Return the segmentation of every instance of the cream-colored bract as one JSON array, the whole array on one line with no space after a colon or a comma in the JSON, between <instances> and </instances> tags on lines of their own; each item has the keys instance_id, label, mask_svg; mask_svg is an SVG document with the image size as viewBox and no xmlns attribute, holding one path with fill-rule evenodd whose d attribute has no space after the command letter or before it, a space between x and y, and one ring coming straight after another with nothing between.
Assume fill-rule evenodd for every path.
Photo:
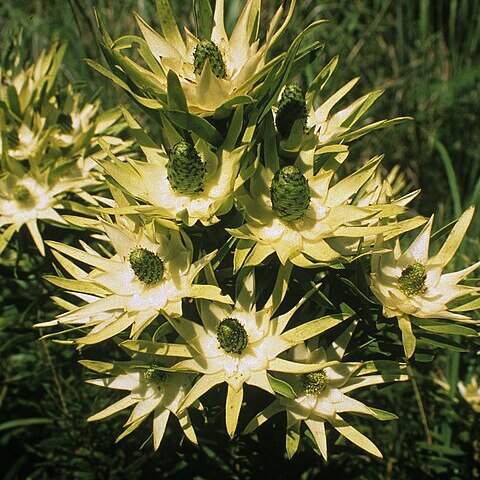
<instances>
[{"instance_id":1,"label":"cream-colored bract","mask_svg":"<svg viewBox=\"0 0 480 480\"><path fill-rule=\"evenodd\" d=\"M442 273L458 249L474 214L474 208L470 207L461 216L436 255L429 257L429 246L433 215L408 249L402 252L400 242L396 241L394 247L386 253L377 253L372 256L371 290L383 306L383 313L387 318L397 317L402 336L406 356L411 357L415 351L416 340L412 330L411 318L428 319L444 319L464 323L474 322L464 312L475 309L468 306L471 296L479 292L479 287L458 284L466 276L480 266L480 261L458 272ZM424 284L415 291L405 291L400 282L403 273L413 265L421 265L424 269ZM455 300L460 301L465 305L450 308L449 303ZM383 243L380 236L377 244Z\"/></svg>"},{"instance_id":2,"label":"cream-colored bract","mask_svg":"<svg viewBox=\"0 0 480 480\"><path fill-rule=\"evenodd\" d=\"M207 226L219 221L218 216L226 213L232 208L234 189L241 162L246 146L233 147L239 134L243 116L242 109L238 108L234 115L224 143L215 151L205 140L195 137L195 148L206 168L205 182L202 190L194 194L183 194L173 189L168 178L167 170L168 156L165 148L156 145L146 132L142 132L143 136L141 146L147 161L128 160L125 162L110 154L110 160L100 161L104 171L129 195L143 202L141 205L132 205L131 210L150 215L183 222L189 227L199 222ZM125 117L131 128L140 129L142 128L128 112L124 112ZM168 132L173 143L180 141L181 137L170 128Z\"/></svg>"},{"instance_id":3,"label":"cream-colored bract","mask_svg":"<svg viewBox=\"0 0 480 480\"><path fill-rule=\"evenodd\" d=\"M295 454L299 445L302 421L310 431L315 441L318 453L327 459L327 449L326 424L333 426L339 433L358 446L375 456L382 457L381 452L369 439L348 423L341 414L348 412L367 415L383 420L397 418L393 415L367 406L361 402L352 398L348 394L357 389L386 382L407 380L409 376L401 374L400 366L392 362L389 374L378 372L374 365L357 362L341 362L357 322L353 322L328 348L314 348L302 342L289 351L291 360L300 363L318 365L315 371L323 373L323 384L316 393L306 393L301 375L282 374L281 378L291 386L294 393L293 398L277 395L277 399L250 421L245 431L247 433L252 431L277 413L286 412L287 418L286 448L289 459Z\"/></svg>"},{"instance_id":4,"label":"cream-colored bract","mask_svg":"<svg viewBox=\"0 0 480 480\"><path fill-rule=\"evenodd\" d=\"M66 192L79 192L84 187L93 183L92 178L82 176L49 180L49 172L39 173L31 171L17 176L12 173L7 173L0 180L0 229L5 227L0 240L0 252L7 244L12 235L24 225L26 225L40 253L45 256L45 249L40 231L36 220L48 220L67 224L55 209L60 207L59 202ZM14 193L22 189L27 197L23 199Z\"/></svg>"},{"instance_id":5,"label":"cream-colored bract","mask_svg":"<svg viewBox=\"0 0 480 480\"><path fill-rule=\"evenodd\" d=\"M125 219L122 223L112 224L104 222L100 223L100 227L106 235L108 242L115 252L111 257L104 257L84 243L82 250L55 242L48 242L60 264L73 276L72 280L61 277L46 277L50 282L74 294L88 303L79 307L73 307L55 320L36 325L40 327L62 324L84 325L92 329L87 335L76 340L79 344L91 344L100 342L131 328L130 336L137 337L160 313L175 317L182 315L182 299L187 298L207 298L221 302L230 302L229 297L222 295L220 289L213 285L199 285L193 284L197 275L215 255L214 251L193 263L193 246L185 233L175 230L166 230L153 223L145 227L137 228ZM129 255L135 248L144 248L155 254L162 260L164 267L163 279L153 284L146 284L137 277L130 264ZM67 256L93 268L88 273L71 262Z\"/></svg>"},{"instance_id":6,"label":"cream-colored bract","mask_svg":"<svg viewBox=\"0 0 480 480\"><path fill-rule=\"evenodd\" d=\"M235 237L241 239L237 247L248 253L242 258L246 265L257 265L274 252L284 265L288 260L301 267L314 267L320 264L329 264L345 260L344 255L351 254L351 243L361 241L363 237L390 231L395 236L424 222L419 216L412 222L378 225L378 218L393 217L405 210L401 205L383 204L357 205L353 197L373 175L382 157L375 157L361 168L345 178L333 183L335 169L326 165L313 175L314 150L301 152L301 161L298 165L308 182L310 193L310 205L302 217L294 221L286 221L278 217L272 208L270 189L274 174L278 167L278 161L266 158L267 166L258 165L250 181L250 188L240 188L237 197L237 207L245 213L246 223L239 228L227 230ZM334 156L337 166L344 162L348 155L346 151ZM247 242L251 242L249 251ZM363 253L357 248L356 253Z\"/></svg>"},{"instance_id":7,"label":"cream-colored bract","mask_svg":"<svg viewBox=\"0 0 480 480\"><path fill-rule=\"evenodd\" d=\"M468 383L458 382L458 390L463 398L471 407L475 412L480 413L480 385L479 387L477 376L473 376Z\"/></svg>"},{"instance_id":8,"label":"cream-colored bract","mask_svg":"<svg viewBox=\"0 0 480 480\"><path fill-rule=\"evenodd\" d=\"M99 421L130 407L134 407L125 424L125 431L117 438L117 442L132 432L152 414L153 420L153 444L154 450L158 449L165 433L169 417L172 413L177 419L186 437L192 442L197 444L197 438L186 409L179 414L179 407L191 385L192 376L187 374L169 372L164 374L166 378L158 385L148 381L145 374L148 368L138 368L138 362L122 363L118 362L107 366L110 377L88 380L87 382L96 385L130 392L127 396L88 418L88 421ZM106 363L85 360L81 363L88 368L106 374Z\"/></svg>"}]
</instances>

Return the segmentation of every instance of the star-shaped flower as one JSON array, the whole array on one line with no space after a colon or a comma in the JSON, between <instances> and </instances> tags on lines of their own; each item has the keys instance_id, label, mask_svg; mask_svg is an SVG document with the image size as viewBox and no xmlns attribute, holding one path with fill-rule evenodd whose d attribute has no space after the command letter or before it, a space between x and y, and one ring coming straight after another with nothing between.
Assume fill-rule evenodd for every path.
<instances>
[{"instance_id":1,"label":"star-shaped flower","mask_svg":"<svg viewBox=\"0 0 480 480\"><path fill-rule=\"evenodd\" d=\"M207 11L202 12L204 21L199 30L202 38L198 38L185 28L185 40L181 34L168 2L159 2L159 12L162 34L157 32L137 15L137 21L143 37L136 41L147 66L142 66L124 55L124 49L119 49L106 31L104 25L100 25L112 62L123 69L122 75L115 68L113 73L118 84L129 91L139 103L150 108L161 108L166 105L165 98L168 83L167 74L169 70L175 73L185 94L188 109L191 113L202 116L207 116L233 105L252 100L249 96L254 88L264 79L271 65L266 67L266 55L289 23L295 6L293 1L283 23L279 25L283 10L281 6L270 22L264 43L259 39L260 3L253 0L248 0L243 8L230 36L227 35L224 24L224 0L216 0L214 10L207 19ZM123 79L125 72L137 88L130 88ZM93 67L105 74L102 66L91 63ZM211 29L202 28L211 21Z\"/></svg>"},{"instance_id":2,"label":"star-shaped flower","mask_svg":"<svg viewBox=\"0 0 480 480\"><path fill-rule=\"evenodd\" d=\"M186 409L179 414L179 406L182 402L191 385L192 375L170 372L162 370L162 366L155 364L138 366L143 362L139 359L129 362L122 362L108 363L86 360L80 362L89 369L102 373L109 373L110 377L87 380L88 383L113 389L124 390L130 392L127 396L88 418L88 421L98 421L117 413L127 408L134 406L133 410L125 424L125 431L116 439L118 441L139 427L152 413L153 419L153 444L154 450L158 449L166 431L167 423L171 414L176 417L186 437L192 442L197 444L197 438Z\"/></svg>"},{"instance_id":3,"label":"star-shaped flower","mask_svg":"<svg viewBox=\"0 0 480 480\"><path fill-rule=\"evenodd\" d=\"M318 368L302 375L284 374L280 377L292 387L290 398L278 395L276 400L253 418L246 428L245 433L249 433L279 412L286 412L287 422L286 448L288 457L292 457L298 449L302 422L304 422L314 438L318 452L327 460L327 449L326 424L330 424L342 435L361 448L376 456L381 457L381 452L369 439L348 423L341 414L348 412L367 415L384 420L397 418L392 414L370 407L347 395L357 389L390 381L400 381L408 379L408 375L402 375L398 370L398 365L393 363L389 366L391 374L379 373L374 363L366 364L359 362L341 362L356 324L354 321L328 348L319 347L314 349L302 342L291 350L291 360L301 363L317 364ZM333 365L324 367L333 361Z\"/></svg>"},{"instance_id":4,"label":"star-shaped flower","mask_svg":"<svg viewBox=\"0 0 480 480\"><path fill-rule=\"evenodd\" d=\"M241 241L237 243L237 270L243 261L247 265L256 265L275 252L282 263L289 261L301 267L310 267L344 261L343 255L348 252L344 245L378 233L390 231L397 235L404 229L414 228L418 223L412 225L399 222L391 225L372 225L373 221L401 213L404 209L399 205L357 205L354 197L375 171L382 157L375 157L357 171L333 184L335 169L332 165L340 165L349 156L347 152L337 154L331 165L326 164L317 173L313 174L313 162L314 150L301 153L302 162L280 168L273 154L266 157L266 167L259 164L250 180L250 188L242 187L237 194L237 207L244 212L246 223L239 228L227 230Z\"/></svg>"},{"instance_id":5,"label":"star-shaped flower","mask_svg":"<svg viewBox=\"0 0 480 480\"><path fill-rule=\"evenodd\" d=\"M53 320L36 326L51 326L59 324L79 324L91 328L89 334L75 341L82 344L93 344L112 337L131 327L131 336L136 338L160 313L175 317L182 315L182 299L187 298L206 298L222 302L230 302L230 297L222 295L218 286L193 284L197 275L213 257L216 252L211 253L192 263L193 247L186 234L179 230L167 230L154 223L137 229L126 221L123 225L103 222L99 225L115 253L109 257L102 256L85 243L82 250L55 242L48 242L59 262L74 278L70 279L52 276L46 277L50 282L74 294L88 303L70 310ZM65 255L94 268L87 273L65 257Z\"/></svg>"},{"instance_id":6,"label":"star-shaped flower","mask_svg":"<svg viewBox=\"0 0 480 480\"><path fill-rule=\"evenodd\" d=\"M402 336L406 356L411 357L415 351L416 339L412 329L412 321L423 329L435 331L436 323L422 321L422 319L445 319L463 323L473 322L464 312L475 309L475 304L468 304L469 297L479 292L479 287L463 285L458 283L480 266L480 261L457 272L442 273L446 266L451 261L461 242L473 217L474 208L470 207L461 216L436 255L429 257L429 246L433 215L408 249L402 252L399 239L388 253L377 253L372 256L371 290L383 306L383 314L388 318L397 317ZM455 300L463 304L450 308L449 303ZM379 236L379 247L382 242Z\"/></svg>"},{"instance_id":7,"label":"star-shaped flower","mask_svg":"<svg viewBox=\"0 0 480 480\"><path fill-rule=\"evenodd\" d=\"M185 141L177 134L170 131L171 148L165 149L154 142L128 112L124 112L130 127L142 132L138 139L147 161L135 160L122 161L112 155L110 159L100 162L109 178L122 188L126 194L139 200L143 204L132 206L130 210L174 220L180 220L190 227L199 221L206 226L219 222L219 215L227 213L233 207L233 196L235 184L240 167L240 162L245 151L245 146L234 147L242 122L242 111L240 107L235 113L225 140L219 149L215 149L204 140L196 137L194 143Z\"/></svg>"}]
</instances>

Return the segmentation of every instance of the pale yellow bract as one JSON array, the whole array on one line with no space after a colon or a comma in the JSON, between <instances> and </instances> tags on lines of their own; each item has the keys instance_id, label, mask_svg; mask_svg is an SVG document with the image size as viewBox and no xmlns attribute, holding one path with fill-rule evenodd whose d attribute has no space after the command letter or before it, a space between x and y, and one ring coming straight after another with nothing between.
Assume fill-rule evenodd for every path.
<instances>
[{"instance_id":1,"label":"pale yellow bract","mask_svg":"<svg viewBox=\"0 0 480 480\"><path fill-rule=\"evenodd\" d=\"M351 391L369 386L394 381L407 381L408 376L400 373L397 364L395 373L387 374L378 372L374 366L358 362L341 362L357 322L353 322L328 348L313 348L302 341L290 351L290 360L300 363L317 365L316 371L322 372L324 387L319 393L306 393L301 375L284 374L280 377L291 386L294 392L293 398L277 395L277 399L251 420L244 432L251 432L277 413L286 412L287 418L287 428L286 444L287 454L290 459L297 451L300 439L300 429L303 421L315 440L318 453L327 459L327 447L326 424L333 426L339 433L364 450L378 457L382 457L380 450L364 435L345 420L341 414L346 413L353 413L367 415L383 420L397 418L393 415L370 407L348 395Z\"/></svg>"},{"instance_id":2,"label":"pale yellow bract","mask_svg":"<svg viewBox=\"0 0 480 480\"><path fill-rule=\"evenodd\" d=\"M222 302L230 302L230 298L221 294L220 289L213 285L199 285L193 284L197 275L215 255L215 251L193 262L193 246L185 233L174 230L168 231L151 222L146 228L135 229L125 218L123 224L110 224L102 221L99 225L115 252L110 258L101 255L84 243L84 250L79 249L55 242L48 242L60 264L75 278L71 280L60 277L48 276L49 282L77 293L77 296L87 303L77 308L72 306L55 320L36 325L38 327L50 326L61 324L84 325L92 329L86 336L75 340L81 344L91 344L100 342L131 328L131 336L135 338L162 313L176 318L182 314L182 299L203 297ZM146 284L136 276L129 261L131 251L137 248L145 248L158 256L164 264L164 276L158 283ZM88 274L65 257L72 258L93 268Z\"/></svg>"},{"instance_id":3,"label":"pale yellow bract","mask_svg":"<svg viewBox=\"0 0 480 480\"><path fill-rule=\"evenodd\" d=\"M443 271L458 249L462 240L473 217L474 208L470 207L459 219L440 249L436 255L429 257L429 247L433 216L406 250L402 252L400 241L396 241L394 247L386 253L375 253L372 258L371 290L383 306L383 314L388 318L397 317L402 336L406 356L411 357L415 350L416 340L412 330L411 316L422 319L445 319L463 323L469 323L473 322L469 317L461 312L473 310L474 306L470 309L459 306L455 308L449 308L449 303L455 300L464 299L468 302L468 298L479 291L478 287L459 284L466 276L480 266L480 261L460 271L447 273ZM424 285L416 293L405 292L399 281L404 271L409 267L416 264L421 265L425 268L425 276ZM378 238L378 247L382 242L381 236Z\"/></svg>"},{"instance_id":4,"label":"pale yellow bract","mask_svg":"<svg viewBox=\"0 0 480 480\"><path fill-rule=\"evenodd\" d=\"M191 385L191 375L169 372L165 374L166 378L160 385L156 385L145 378L145 369L135 368L133 361L132 365L116 363L112 365L111 372L114 376L89 380L86 382L99 386L131 392L127 396L88 418L87 421L99 421L130 407L134 407L125 424L125 431L117 438L117 442L137 428L152 414L153 420L153 445L154 451L158 449L164 436L169 418L173 414L177 419L186 437L192 442L197 444L197 438L187 411L179 412L179 407ZM85 367L104 373L105 364L89 360L81 362Z\"/></svg>"}]
</instances>

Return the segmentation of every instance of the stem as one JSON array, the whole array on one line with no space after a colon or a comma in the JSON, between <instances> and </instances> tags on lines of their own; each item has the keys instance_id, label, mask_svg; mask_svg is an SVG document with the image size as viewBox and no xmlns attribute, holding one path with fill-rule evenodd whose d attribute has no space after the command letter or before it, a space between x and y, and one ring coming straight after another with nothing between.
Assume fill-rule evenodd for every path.
<instances>
[{"instance_id":1,"label":"stem","mask_svg":"<svg viewBox=\"0 0 480 480\"><path fill-rule=\"evenodd\" d=\"M416 379L414 375L413 369L411 367L408 359L406 359L408 373L411 379L412 385L420 415L425 435L427 443L430 445L432 444L432 439L429 427L425 410L420 393Z\"/></svg>"}]
</instances>

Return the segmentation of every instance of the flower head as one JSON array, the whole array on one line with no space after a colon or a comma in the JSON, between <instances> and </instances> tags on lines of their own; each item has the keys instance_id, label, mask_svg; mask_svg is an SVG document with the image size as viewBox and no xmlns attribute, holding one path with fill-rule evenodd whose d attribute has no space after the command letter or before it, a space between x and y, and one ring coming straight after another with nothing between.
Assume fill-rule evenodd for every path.
<instances>
[{"instance_id":1,"label":"flower head","mask_svg":"<svg viewBox=\"0 0 480 480\"><path fill-rule=\"evenodd\" d=\"M215 252L205 256L196 262L192 262L193 248L187 236L182 231L168 230L153 224L138 229L124 220L123 224L112 224L103 222L99 225L115 254L105 258L86 244L82 250L54 242L48 242L61 265L72 274L74 280L67 280L60 277L47 277L52 283L64 287L86 301L85 305L70 309L55 320L44 323L37 326L50 326L58 324L80 324L92 329L84 338L76 339L78 343L86 344L97 343L118 334L131 326L131 336L136 337L161 313L175 318L182 314L182 299L200 297L229 302L229 297L221 295L219 287L211 285L195 285L194 281L198 273L212 258ZM88 274L77 266L72 269L72 263L65 255L93 268Z\"/></svg>"},{"instance_id":2,"label":"flower head","mask_svg":"<svg viewBox=\"0 0 480 480\"><path fill-rule=\"evenodd\" d=\"M101 164L107 175L129 195L139 200L143 204L131 206L134 210L145 214L184 222L189 227L199 222L207 226L219 221L218 215L226 213L233 207L233 195L242 157L245 151L245 146L233 147L231 137L237 138L239 131L239 121L242 117L242 109L237 109L228 136L220 148L216 149L202 139L196 137L194 143L180 140L178 134L172 135L172 148L166 149L159 146L144 132L140 141L147 160L129 160L125 162L112 156L113 161L105 160ZM131 127L141 129L137 122L126 112L126 117Z\"/></svg>"},{"instance_id":3,"label":"flower head","mask_svg":"<svg viewBox=\"0 0 480 480\"><path fill-rule=\"evenodd\" d=\"M326 424L330 424L341 434L361 448L376 456L381 457L381 453L373 443L343 418L343 413L354 413L367 415L385 420L395 418L395 416L368 406L348 395L351 391L368 386L393 381L407 380L407 376L400 373L398 365L393 362L389 366L389 372L380 374L374 366L355 362L345 362L341 361L356 324L354 321L337 340L327 348L312 348L313 340L309 341L310 346L302 342L294 347L290 352L290 359L296 362L318 365L318 369L300 375L284 374L278 375L293 388L290 398L277 394L277 399L253 419L246 428L246 432L250 432L279 412L287 412L287 454L290 459L298 449L300 437L300 428L303 421L310 431L315 441L318 452L327 460L327 449Z\"/></svg>"},{"instance_id":4,"label":"flower head","mask_svg":"<svg viewBox=\"0 0 480 480\"><path fill-rule=\"evenodd\" d=\"M372 256L371 290L383 306L383 314L388 318L397 317L402 334L405 352L408 358L414 353L416 341L412 329L412 321L423 329L435 331L435 325L421 319L445 319L463 323L472 322L463 312L475 309L468 306L468 297L478 292L479 288L458 284L466 276L480 266L480 261L458 272L442 273L457 250L473 217L474 208L470 207L459 219L437 254L429 258L429 246L433 215L406 251L402 252L398 239L391 251L384 253L377 253ZM455 307L448 307L454 300L463 304Z\"/></svg>"},{"instance_id":5,"label":"flower head","mask_svg":"<svg viewBox=\"0 0 480 480\"><path fill-rule=\"evenodd\" d=\"M230 36L227 35L224 24L224 0L216 0L211 18L205 19L204 25L211 23L209 30L200 24L198 37L184 27L185 35L182 35L168 2L159 2L159 13L162 32L157 32L137 15L137 21L143 37L136 42L147 52L152 61L142 51L142 55L146 60L146 66L141 65L126 57L123 48L119 49L110 37L101 23L100 26L113 62L122 67L137 88L132 90L125 84L125 88L130 91L138 102L149 108L163 108L166 102L162 98L167 92L169 70L177 77L183 90L189 112L203 117L218 113L232 105L252 100L249 96L264 79L273 64L267 65L266 59L269 51L291 19L295 2L291 2L290 9L283 24L279 25L283 10L282 6L271 21L263 45L259 37L260 3L253 0L248 0L243 8ZM98 65L92 63L95 69L102 70ZM157 94L152 98L151 92Z\"/></svg>"},{"instance_id":6,"label":"flower head","mask_svg":"<svg viewBox=\"0 0 480 480\"><path fill-rule=\"evenodd\" d=\"M241 241L238 248L244 248L250 242L250 252L244 259L246 265L257 265L274 252L284 265L288 260L301 267L310 267L322 264L331 264L344 260L344 255L352 253L348 243L356 242L357 248L353 253L362 252L358 246L364 237L373 235L380 231L401 231L404 224L378 225L378 219L391 216L403 212L403 207L382 204L356 205L355 195L374 173L381 159L376 157L352 174L334 183L334 169L327 165L314 174L313 169L314 150L302 153L302 162L280 168L277 161L270 155L266 158L266 167L258 164L250 180L249 190L246 186L239 189L237 196L237 207L244 212L246 223L239 228L227 230ZM346 151L335 156L340 165L348 156Z\"/></svg>"},{"instance_id":7,"label":"flower head","mask_svg":"<svg viewBox=\"0 0 480 480\"><path fill-rule=\"evenodd\" d=\"M197 439L187 411L178 412L179 407L191 385L192 376L187 374L164 371L164 366L153 363L139 368L140 360L130 362L117 362L110 364L86 360L81 362L86 367L101 373L109 373L110 377L87 380L92 384L113 389L125 390L130 392L127 396L88 418L88 421L98 421L133 406L133 410L125 424L125 431L117 438L117 442L137 428L152 414L153 420L153 444L154 450L158 449L165 433L168 421L171 413L177 418L186 437L196 445Z\"/></svg>"}]
</instances>

